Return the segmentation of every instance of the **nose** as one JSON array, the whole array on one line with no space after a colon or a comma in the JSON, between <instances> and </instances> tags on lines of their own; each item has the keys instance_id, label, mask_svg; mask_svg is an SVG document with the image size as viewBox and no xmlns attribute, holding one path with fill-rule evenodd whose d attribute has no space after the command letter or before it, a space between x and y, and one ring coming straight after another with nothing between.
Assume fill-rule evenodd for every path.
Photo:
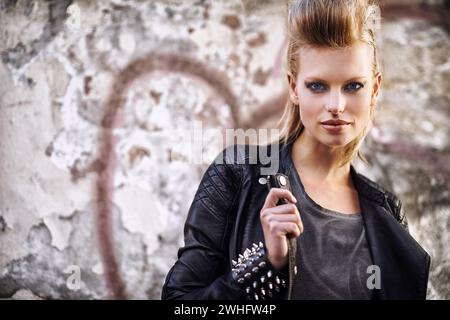
<instances>
[{"instance_id":1,"label":"nose","mask_svg":"<svg viewBox=\"0 0 450 320\"><path fill-rule=\"evenodd\" d=\"M328 102L326 106L327 111L332 113L333 114L338 114L343 112L345 108L345 99L339 90L332 90L329 97Z\"/></svg>"}]
</instances>

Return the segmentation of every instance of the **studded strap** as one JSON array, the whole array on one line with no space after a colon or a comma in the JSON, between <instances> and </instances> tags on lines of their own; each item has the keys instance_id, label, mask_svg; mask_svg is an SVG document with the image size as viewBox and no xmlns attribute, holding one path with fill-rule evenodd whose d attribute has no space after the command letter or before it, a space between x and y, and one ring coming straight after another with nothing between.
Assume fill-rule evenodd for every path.
<instances>
[{"instance_id":1,"label":"studded strap","mask_svg":"<svg viewBox=\"0 0 450 320\"><path fill-rule=\"evenodd\" d=\"M247 248L244 253L239 255L238 261L232 261L233 266L232 270L233 278L246 293L249 300L265 300L275 298L276 295L281 292L281 288L286 288L286 281L280 273L271 268L271 264L267 259L264 246L260 241L258 245L254 243L251 248L252 249Z\"/></svg>"}]
</instances>

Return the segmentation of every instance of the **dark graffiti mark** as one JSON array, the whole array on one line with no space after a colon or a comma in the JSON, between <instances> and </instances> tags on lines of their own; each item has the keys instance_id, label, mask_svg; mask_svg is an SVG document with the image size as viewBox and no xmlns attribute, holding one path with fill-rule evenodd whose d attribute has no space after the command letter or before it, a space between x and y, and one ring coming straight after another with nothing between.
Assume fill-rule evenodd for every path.
<instances>
[{"instance_id":1,"label":"dark graffiti mark","mask_svg":"<svg viewBox=\"0 0 450 320\"><path fill-rule=\"evenodd\" d=\"M106 283L111 297L115 299L127 299L126 286L122 278L114 251L114 243L112 219L113 193L113 182L117 159L114 151L117 139L113 134L111 129L121 126L123 121L123 112L122 107L125 101L125 96L133 81L143 75L158 71L182 74L189 77L193 77L207 84L231 109L231 115L234 127L239 127L238 115L238 105L237 100L229 86L227 77L220 72L190 57L168 54L154 54L132 62L119 73L114 82L111 95L106 105L106 111L101 122L104 128L101 134L100 158L104 164L99 171L99 178L97 182L98 211L97 216L97 230Z\"/></svg>"},{"instance_id":2,"label":"dark graffiti mark","mask_svg":"<svg viewBox=\"0 0 450 320\"><path fill-rule=\"evenodd\" d=\"M260 105L250 116L247 121L242 122L242 129L259 128L270 119L272 119L279 116L283 111L287 100L288 92L289 91L285 90L283 92L277 95L265 102Z\"/></svg>"},{"instance_id":3,"label":"dark graffiti mark","mask_svg":"<svg viewBox=\"0 0 450 320\"><path fill-rule=\"evenodd\" d=\"M155 54L150 56L137 60L128 65L118 76L113 85L112 90L112 94L108 101L106 111L101 123L105 128L115 127L114 122L118 112L125 99L123 93L127 92L128 88L137 77L156 71L160 71L174 73L179 73L189 77L197 78L212 88L217 96L221 97L231 110L232 120L235 126L239 127L238 106L238 101L231 89L226 75L199 61L189 57L171 54Z\"/></svg>"}]
</instances>

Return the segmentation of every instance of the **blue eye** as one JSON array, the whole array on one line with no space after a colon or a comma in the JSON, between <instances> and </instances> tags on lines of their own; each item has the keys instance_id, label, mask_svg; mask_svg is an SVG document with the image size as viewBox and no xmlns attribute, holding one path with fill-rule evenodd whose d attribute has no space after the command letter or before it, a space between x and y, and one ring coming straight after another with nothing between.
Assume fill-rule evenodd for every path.
<instances>
[{"instance_id":1,"label":"blue eye","mask_svg":"<svg viewBox=\"0 0 450 320\"><path fill-rule=\"evenodd\" d=\"M305 82L305 86L314 93L321 93L326 91L328 87L324 84L320 82ZM352 82L348 84L344 87L344 91L348 92L353 93L358 91L364 87L364 84L359 82Z\"/></svg>"},{"instance_id":2,"label":"blue eye","mask_svg":"<svg viewBox=\"0 0 450 320\"><path fill-rule=\"evenodd\" d=\"M357 82L351 82L353 83L349 83L346 87L345 90L348 91L357 91L363 88L365 86L361 83Z\"/></svg>"},{"instance_id":3,"label":"blue eye","mask_svg":"<svg viewBox=\"0 0 450 320\"><path fill-rule=\"evenodd\" d=\"M322 84L317 82L313 82L311 83L306 83L306 87L314 92L321 92L325 90L325 86Z\"/></svg>"}]
</instances>

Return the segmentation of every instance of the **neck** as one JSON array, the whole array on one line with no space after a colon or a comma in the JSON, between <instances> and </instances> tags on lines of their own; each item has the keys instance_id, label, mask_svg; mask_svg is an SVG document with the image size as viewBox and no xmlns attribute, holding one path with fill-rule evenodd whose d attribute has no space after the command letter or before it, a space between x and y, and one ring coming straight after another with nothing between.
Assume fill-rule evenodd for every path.
<instances>
[{"instance_id":1,"label":"neck","mask_svg":"<svg viewBox=\"0 0 450 320\"><path fill-rule=\"evenodd\" d=\"M350 173L350 163L348 163L343 166L339 167L339 158L343 149L342 147L330 147L321 143L316 140L309 137L307 132L305 130L293 144L292 149L292 158L296 168L303 179L312 183L338 187L352 187L352 183Z\"/></svg>"}]
</instances>

